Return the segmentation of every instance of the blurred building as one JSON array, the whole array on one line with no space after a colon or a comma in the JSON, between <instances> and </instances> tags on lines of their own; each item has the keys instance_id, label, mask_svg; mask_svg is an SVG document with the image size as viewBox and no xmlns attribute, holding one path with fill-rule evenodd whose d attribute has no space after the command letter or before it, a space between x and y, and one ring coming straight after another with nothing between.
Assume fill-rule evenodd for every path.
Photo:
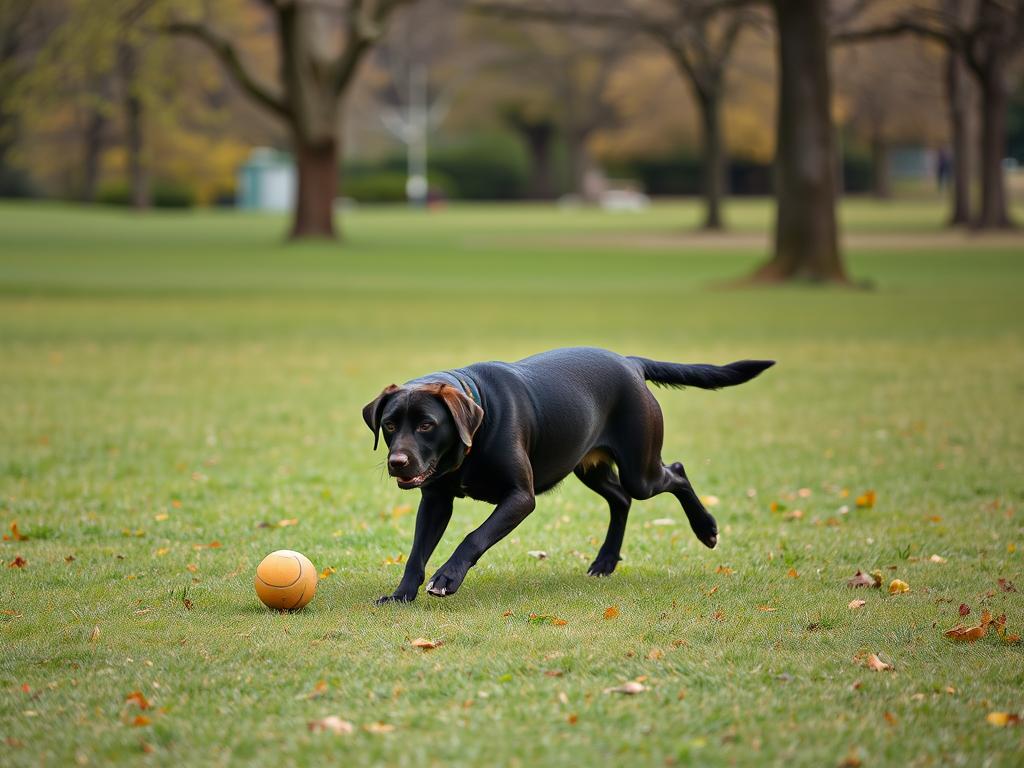
<instances>
[{"instance_id":1,"label":"blurred building","mask_svg":"<svg viewBox=\"0 0 1024 768\"><path fill-rule=\"evenodd\" d=\"M290 155L270 148L257 148L252 151L248 159L239 169L236 204L240 208L250 210L275 211L287 211L292 209L296 192L296 177L295 168Z\"/></svg>"}]
</instances>

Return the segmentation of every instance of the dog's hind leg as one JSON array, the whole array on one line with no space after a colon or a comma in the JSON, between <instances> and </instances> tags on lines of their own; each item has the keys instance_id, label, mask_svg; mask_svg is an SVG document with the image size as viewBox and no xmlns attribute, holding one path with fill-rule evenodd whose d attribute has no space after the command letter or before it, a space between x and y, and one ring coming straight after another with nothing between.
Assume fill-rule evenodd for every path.
<instances>
[{"instance_id":1,"label":"dog's hind leg","mask_svg":"<svg viewBox=\"0 0 1024 768\"><path fill-rule=\"evenodd\" d=\"M609 503L610 521L605 540L595 560L588 569L588 574L592 576L607 576L613 572L621 558L620 553L631 502L630 496L625 492L611 464L604 460L599 460L595 465L585 461L575 468L574 472L583 484L604 498Z\"/></svg>"},{"instance_id":2,"label":"dog's hind leg","mask_svg":"<svg viewBox=\"0 0 1024 768\"><path fill-rule=\"evenodd\" d=\"M705 508L693 489L681 463L676 462L667 467L662 463L661 452L663 437L663 422L660 408L653 396L645 388L643 395L633 402L628 410L619 414L613 436L614 455L619 471L622 486L633 499L644 500L661 493L670 492L678 499L697 538L709 548L714 548L718 540L718 528L714 518Z\"/></svg>"}]
</instances>

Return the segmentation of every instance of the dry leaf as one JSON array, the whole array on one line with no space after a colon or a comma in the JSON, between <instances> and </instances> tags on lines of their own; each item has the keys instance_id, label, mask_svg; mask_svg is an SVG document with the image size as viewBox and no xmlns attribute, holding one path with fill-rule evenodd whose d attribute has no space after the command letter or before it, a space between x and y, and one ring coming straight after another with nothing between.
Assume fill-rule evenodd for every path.
<instances>
[{"instance_id":1,"label":"dry leaf","mask_svg":"<svg viewBox=\"0 0 1024 768\"><path fill-rule=\"evenodd\" d=\"M641 683L636 681L629 681L621 685L604 689L604 694L615 693L627 695L636 695L649 689Z\"/></svg>"},{"instance_id":2,"label":"dry leaf","mask_svg":"<svg viewBox=\"0 0 1024 768\"><path fill-rule=\"evenodd\" d=\"M672 526L676 524L675 520L670 518L659 518L651 521L651 525L656 526Z\"/></svg>"},{"instance_id":3,"label":"dry leaf","mask_svg":"<svg viewBox=\"0 0 1024 768\"><path fill-rule=\"evenodd\" d=\"M578 721L578 715L575 713L571 713L567 718L567 722L571 725L575 725Z\"/></svg>"},{"instance_id":4,"label":"dry leaf","mask_svg":"<svg viewBox=\"0 0 1024 768\"><path fill-rule=\"evenodd\" d=\"M413 647L419 648L425 651L429 651L439 647L444 643L441 641L435 641L420 637L410 642Z\"/></svg>"},{"instance_id":5,"label":"dry leaf","mask_svg":"<svg viewBox=\"0 0 1024 768\"><path fill-rule=\"evenodd\" d=\"M354 726L349 722L333 715L321 719L308 722L307 726L310 731L314 733L323 732L328 732L340 735L349 734L354 731Z\"/></svg>"},{"instance_id":6,"label":"dry leaf","mask_svg":"<svg viewBox=\"0 0 1024 768\"><path fill-rule=\"evenodd\" d=\"M905 582L898 579L891 580L889 587L889 594L899 594L909 592L911 587Z\"/></svg>"},{"instance_id":7,"label":"dry leaf","mask_svg":"<svg viewBox=\"0 0 1024 768\"><path fill-rule=\"evenodd\" d=\"M169 515L166 513L159 513L154 516L154 520L158 522L162 522L169 519Z\"/></svg>"},{"instance_id":8,"label":"dry leaf","mask_svg":"<svg viewBox=\"0 0 1024 768\"><path fill-rule=\"evenodd\" d=\"M26 567L29 562L19 555L15 557L15 559L9 563L8 567L13 569L14 568L22 569Z\"/></svg>"},{"instance_id":9,"label":"dry leaf","mask_svg":"<svg viewBox=\"0 0 1024 768\"><path fill-rule=\"evenodd\" d=\"M756 610L763 612L773 612L777 610L776 608L767 604L763 604L765 605L760 605L756 606Z\"/></svg>"},{"instance_id":10,"label":"dry leaf","mask_svg":"<svg viewBox=\"0 0 1024 768\"><path fill-rule=\"evenodd\" d=\"M186 565L186 569L191 573L196 573L199 569L198 565L194 563L190 563Z\"/></svg>"},{"instance_id":11,"label":"dry leaf","mask_svg":"<svg viewBox=\"0 0 1024 768\"><path fill-rule=\"evenodd\" d=\"M969 642L974 642L982 637L986 635L987 630L985 626L977 626L969 628L959 625L945 632L944 635L956 641Z\"/></svg>"},{"instance_id":12,"label":"dry leaf","mask_svg":"<svg viewBox=\"0 0 1024 768\"><path fill-rule=\"evenodd\" d=\"M874 671L890 671L894 669L892 665L884 662L879 658L877 654L870 654L867 659L865 665Z\"/></svg>"},{"instance_id":13,"label":"dry leaf","mask_svg":"<svg viewBox=\"0 0 1024 768\"><path fill-rule=\"evenodd\" d=\"M858 609L863 608L866 604L866 600L860 599L854 599L847 605L851 609Z\"/></svg>"},{"instance_id":14,"label":"dry leaf","mask_svg":"<svg viewBox=\"0 0 1024 768\"><path fill-rule=\"evenodd\" d=\"M99 639L100 635L100 629L98 625L95 625L92 630L89 638L90 642L95 642Z\"/></svg>"},{"instance_id":15,"label":"dry leaf","mask_svg":"<svg viewBox=\"0 0 1024 768\"><path fill-rule=\"evenodd\" d=\"M541 560L548 558L548 553L546 551L538 550L532 550L527 552L528 556Z\"/></svg>"},{"instance_id":16,"label":"dry leaf","mask_svg":"<svg viewBox=\"0 0 1024 768\"><path fill-rule=\"evenodd\" d=\"M962 603L959 607L958 611L960 616L965 616L969 615L971 611L970 607Z\"/></svg>"},{"instance_id":17,"label":"dry leaf","mask_svg":"<svg viewBox=\"0 0 1024 768\"><path fill-rule=\"evenodd\" d=\"M884 718L889 725L895 726L898 722L897 718L889 711L885 711L883 714Z\"/></svg>"},{"instance_id":18,"label":"dry leaf","mask_svg":"<svg viewBox=\"0 0 1024 768\"><path fill-rule=\"evenodd\" d=\"M792 578L797 578L800 576L795 568L790 568L787 572L787 577Z\"/></svg>"},{"instance_id":19,"label":"dry leaf","mask_svg":"<svg viewBox=\"0 0 1024 768\"><path fill-rule=\"evenodd\" d=\"M295 526L299 522L297 518L293 518L289 519L282 519L277 522L277 527L284 527Z\"/></svg>"},{"instance_id":20,"label":"dry leaf","mask_svg":"<svg viewBox=\"0 0 1024 768\"><path fill-rule=\"evenodd\" d=\"M868 490L857 497L855 503L858 508L870 508L874 506L876 501L876 492L873 490Z\"/></svg>"},{"instance_id":21,"label":"dry leaf","mask_svg":"<svg viewBox=\"0 0 1024 768\"><path fill-rule=\"evenodd\" d=\"M387 724L382 722L376 722L374 723L370 723L363 726L363 730L369 733L378 734L384 734L389 733L395 730L395 726L391 724Z\"/></svg>"},{"instance_id":22,"label":"dry leaf","mask_svg":"<svg viewBox=\"0 0 1024 768\"><path fill-rule=\"evenodd\" d=\"M604 620L610 620L615 618L619 616L620 612L619 608L614 605L609 607L604 611L603 616Z\"/></svg>"},{"instance_id":23,"label":"dry leaf","mask_svg":"<svg viewBox=\"0 0 1024 768\"><path fill-rule=\"evenodd\" d=\"M314 686L313 690L309 694L305 695L307 699L312 699L320 697L327 693L329 686L325 680L319 680Z\"/></svg>"},{"instance_id":24,"label":"dry leaf","mask_svg":"<svg viewBox=\"0 0 1024 768\"><path fill-rule=\"evenodd\" d=\"M151 718L141 714L136 716L132 722L133 727L143 727L147 726L151 724Z\"/></svg>"},{"instance_id":25,"label":"dry leaf","mask_svg":"<svg viewBox=\"0 0 1024 768\"><path fill-rule=\"evenodd\" d=\"M543 675L550 677L561 677L565 674L563 670L551 669L553 670L545 670Z\"/></svg>"},{"instance_id":26,"label":"dry leaf","mask_svg":"<svg viewBox=\"0 0 1024 768\"><path fill-rule=\"evenodd\" d=\"M1017 592L1015 585L1010 581L1004 578L998 578L998 584L1001 590L1005 592Z\"/></svg>"},{"instance_id":27,"label":"dry leaf","mask_svg":"<svg viewBox=\"0 0 1024 768\"><path fill-rule=\"evenodd\" d=\"M553 618L550 623L555 626L563 626L567 625L567 621L563 619L557 618Z\"/></svg>"},{"instance_id":28,"label":"dry leaf","mask_svg":"<svg viewBox=\"0 0 1024 768\"><path fill-rule=\"evenodd\" d=\"M707 593L707 596L712 596L718 591L719 587L720 586L716 585Z\"/></svg>"},{"instance_id":29,"label":"dry leaf","mask_svg":"<svg viewBox=\"0 0 1024 768\"><path fill-rule=\"evenodd\" d=\"M732 575L736 572L732 568L720 565L716 569L716 573L727 575Z\"/></svg>"},{"instance_id":30,"label":"dry leaf","mask_svg":"<svg viewBox=\"0 0 1024 768\"><path fill-rule=\"evenodd\" d=\"M932 562L941 564L947 562L947 559L936 554L934 554L928 559Z\"/></svg>"},{"instance_id":31,"label":"dry leaf","mask_svg":"<svg viewBox=\"0 0 1024 768\"><path fill-rule=\"evenodd\" d=\"M720 500L717 496L711 495L701 497L701 500L706 507L713 507L719 505Z\"/></svg>"},{"instance_id":32,"label":"dry leaf","mask_svg":"<svg viewBox=\"0 0 1024 768\"><path fill-rule=\"evenodd\" d=\"M136 690L127 695L126 702L133 703L143 710L149 709L151 706L150 704L141 691Z\"/></svg>"},{"instance_id":33,"label":"dry leaf","mask_svg":"<svg viewBox=\"0 0 1024 768\"><path fill-rule=\"evenodd\" d=\"M661 649L657 648L652 648L647 655L647 660L658 660L664 657L664 653Z\"/></svg>"},{"instance_id":34,"label":"dry leaf","mask_svg":"<svg viewBox=\"0 0 1024 768\"><path fill-rule=\"evenodd\" d=\"M11 535L3 535L3 540L8 541L26 541L30 538L19 531L17 521L13 521L10 526Z\"/></svg>"},{"instance_id":35,"label":"dry leaf","mask_svg":"<svg viewBox=\"0 0 1024 768\"><path fill-rule=\"evenodd\" d=\"M1020 716L1015 713L997 712L990 712L986 717L987 722L998 727L1005 727L1009 725L1016 725L1020 724L1021 720Z\"/></svg>"},{"instance_id":36,"label":"dry leaf","mask_svg":"<svg viewBox=\"0 0 1024 768\"><path fill-rule=\"evenodd\" d=\"M336 571L335 567L327 566L321 571L319 575L319 579L322 580L326 579L333 575Z\"/></svg>"},{"instance_id":37,"label":"dry leaf","mask_svg":"<svg viewBox=\"0 0 1024 768\"><path fill-rule=\"evenodd\" d=\"M858 569L854 576L847 581L847 587L852 588L868 587L875 588L880 588L881 584L881 578L877 579L870 575L865 573Z\"/></svg>"}]
</instances>

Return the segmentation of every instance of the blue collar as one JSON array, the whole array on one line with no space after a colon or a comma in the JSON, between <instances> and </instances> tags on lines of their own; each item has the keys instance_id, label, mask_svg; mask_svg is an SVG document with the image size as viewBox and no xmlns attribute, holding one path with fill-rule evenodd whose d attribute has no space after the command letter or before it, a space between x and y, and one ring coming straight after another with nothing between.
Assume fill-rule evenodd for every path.
<instances>
[{"instance_id":1,"label":"blue collar","mask_svg":"<svg viewBox=\"0 0 1024 768\"><path fill-rule=\"evenodd\" d=\"M440 380L451 385L455 386L472 399L476 404L482 408L482 401L479 390L474 380L463 372L455 370L447 370L438 372L415 379L408 383L419 382L430 382Z\"/></svg>"}]
</instances>

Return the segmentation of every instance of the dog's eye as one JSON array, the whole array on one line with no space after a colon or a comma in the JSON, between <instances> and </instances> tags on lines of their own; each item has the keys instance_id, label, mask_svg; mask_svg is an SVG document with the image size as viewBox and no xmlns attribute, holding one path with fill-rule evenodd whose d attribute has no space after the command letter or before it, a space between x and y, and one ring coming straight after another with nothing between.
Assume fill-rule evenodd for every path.
<instances>
[{"instance_id":1,"label":"dog's eye","mask_svg":"<svg viewBox=\"0 0 1024 768\"><path fill-rule=\"evenodd\" d=\"M425 432L429 431L433 429L435 425L433 422L425 421L420 424L417 429L421 432Z\"/></svg>"},{"instance_id":2,"label":"dog's eye","mask_svg":"<svg viewBox=\"0 0 1024 768\"><path fill-rule=\"evenodd\" d=\"M384 422L382 426L385 432L391 433L395 431L396 427L393 422Z\"/></svg>"}]
</instances>

